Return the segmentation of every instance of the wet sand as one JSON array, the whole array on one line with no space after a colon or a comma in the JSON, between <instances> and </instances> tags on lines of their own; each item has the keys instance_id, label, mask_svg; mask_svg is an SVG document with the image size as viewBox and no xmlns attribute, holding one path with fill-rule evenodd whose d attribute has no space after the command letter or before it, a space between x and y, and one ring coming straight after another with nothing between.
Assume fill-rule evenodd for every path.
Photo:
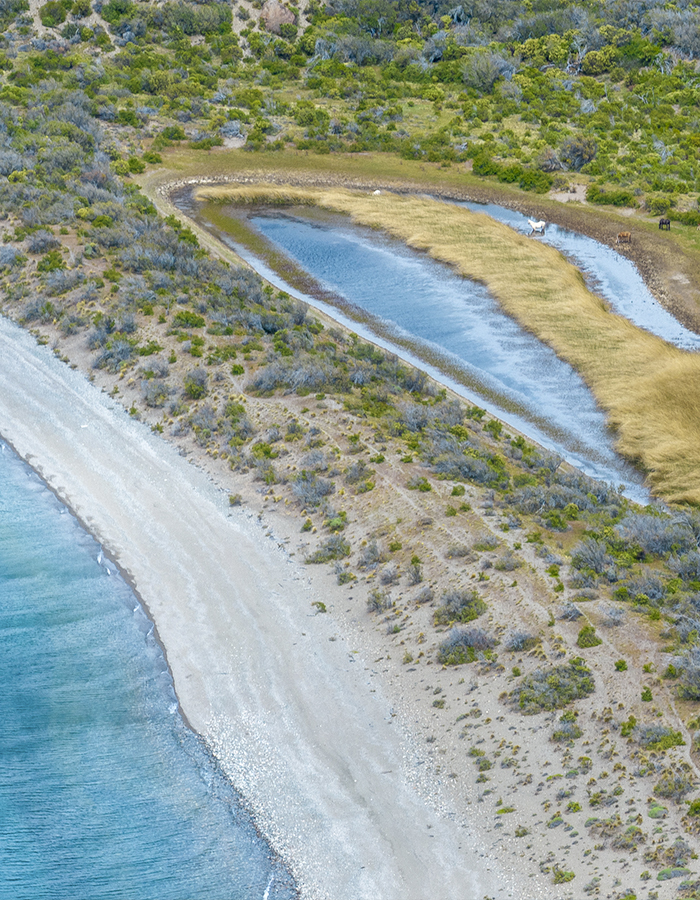
<instances>
[{"instance_id":1,"label":"wet sand","mask_svg":"<svg viewBox=\"0 0 700 900\"><path fill-rule=\"evenodd\" d=\"M443 797L418 788L418 757L409 735L401 730L380 687L366 677L368 664L343 635L336 633L331 616L315 615L314 601L324 601L305 571L252 515L229 508L228 498L209 477L70 368L18 327L0 318L0 434L30 463L107 549L133 583L153 619L168 660L184 715L210 746L253 813L259 827L292 870L303 898L337 900L421 900L428 897L461 898L535 896L518 889L481 847L476 831L452 812Z\"/></svg>"}]
</instances>

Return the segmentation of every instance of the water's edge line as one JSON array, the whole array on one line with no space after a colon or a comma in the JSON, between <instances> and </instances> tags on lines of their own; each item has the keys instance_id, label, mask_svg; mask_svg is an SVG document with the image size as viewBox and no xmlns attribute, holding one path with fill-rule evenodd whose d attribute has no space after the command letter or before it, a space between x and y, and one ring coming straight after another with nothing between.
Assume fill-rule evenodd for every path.
<instances>
[{"instance_id":1,"label":"water's edge line","mask_svg":"<svg viewBox=\"0 0 700 900\"><path fill-rule=\"evenodd\" d=\"M293 881L296 897L300 900L301 892L292 873L292 869L264 834L253 805L234 784L206 737L198 732L191 723L182 705L168 656L167 648L160 636L156 620L139 589L133 576L125 570L109 547L108 543L102 543L72 505L70 499L62 496L47 480L41 471L15 447L15 445L0 431L0 441L7 445L17 458L35 474L46 488L69 513L85 532L102 547L102 552L114 567L132 592L152 628L153 637L163 656L177 705L177 711L185 727L196 739L219 777L221 777L234 795L241 809L246 813L258 839L266 845L268 858L282 866ZM188 458L187 463L197 469L197 466Z\"/></svg>"}]
</instances>

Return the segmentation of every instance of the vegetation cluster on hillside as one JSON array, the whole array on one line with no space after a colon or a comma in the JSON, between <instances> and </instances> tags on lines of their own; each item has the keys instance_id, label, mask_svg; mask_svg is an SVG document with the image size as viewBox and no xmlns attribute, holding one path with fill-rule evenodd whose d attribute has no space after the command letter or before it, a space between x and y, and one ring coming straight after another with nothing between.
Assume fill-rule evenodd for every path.
<instances>
[{"instance_id":1,"label":"vegetation cluster on hillside","mask_svg":"<svg viewBox=\"0 0 700 900\"><path fill-rule=\"evenodd\" d=\"M446 164L472 160L474 173L541 193L583 179L591 202L627 206L643 205L651 214L671 214L690 224L698 224L700 124L696 64L700 49L700 11L691 3L671 7L661 2L572 3L559 0L483 3L358 2L350 0L282 7L284 21L271 23L260 3L134 3L130 0L47 2L33 19L24 0L3 0L0 99L14 108L33 109L45 104L43 84L82 94L84 110L106 126L121 126L120 139L108 151L119 174L136 173L150 154L124 152L149 136L155 139L150 162L161 147L185 140L203 150L237 139L252 149L280 150L290 146L315 152L380 150ZM36 149L26 142L0 164L1 174L38 177ZM74 155L85 149L66 128L49 142Z\"/></svg>"}]
</instances>

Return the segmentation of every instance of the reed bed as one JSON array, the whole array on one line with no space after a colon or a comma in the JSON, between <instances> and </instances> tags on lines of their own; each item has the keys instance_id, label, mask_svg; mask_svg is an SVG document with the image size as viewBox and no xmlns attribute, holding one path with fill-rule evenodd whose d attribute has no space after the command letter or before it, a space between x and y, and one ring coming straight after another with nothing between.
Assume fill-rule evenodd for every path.
<instances>
[{"instance_id":1,"label":"reed bed","mask_svg":"<svg viewBox=\"0 0 700 900\"><path fill-rule=\"evenodd\" d=\"M519 234L484 215L423 198L383 193L377 195L337 188L326 190L283 186L251 185L199 188L197 198L238 204L315 205L349 215L356 223L380 229L456 269L464 276L484 284L505 310L577 370L590 387L617 433L617 450L644 468L654 491L669 501L700 503L700 356L676 348L608 310L604 302L586 288L581 274L553 248Z\"/></svg>"}]
</instances>

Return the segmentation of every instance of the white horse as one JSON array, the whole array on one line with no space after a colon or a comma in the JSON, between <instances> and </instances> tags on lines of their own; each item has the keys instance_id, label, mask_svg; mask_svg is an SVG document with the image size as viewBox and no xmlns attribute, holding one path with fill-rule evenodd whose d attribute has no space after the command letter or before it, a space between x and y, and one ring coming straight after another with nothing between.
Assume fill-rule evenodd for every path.
<instances>
[{"instance_id":1,"label":"white horse","mask_svg":"<svg viewBox=\"0 0 700 900\"><path fill-rule=\"evenodd\" d=\"M546 222L543 220L536 222L528 218L528 223L532 229L530 234L545 234Z\"/></svg>"}]
</instances>

